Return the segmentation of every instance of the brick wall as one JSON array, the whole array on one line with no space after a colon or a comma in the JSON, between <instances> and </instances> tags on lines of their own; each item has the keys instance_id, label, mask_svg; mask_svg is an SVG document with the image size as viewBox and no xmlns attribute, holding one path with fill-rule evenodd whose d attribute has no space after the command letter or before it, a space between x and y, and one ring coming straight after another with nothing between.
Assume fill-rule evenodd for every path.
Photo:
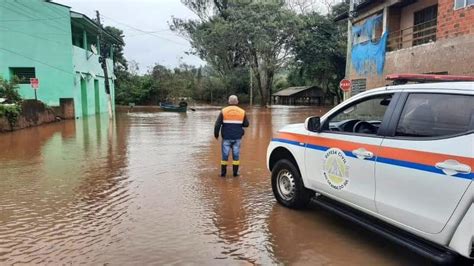
<instances>
[{"instance_id":1,"label":"brick wall","mask_svg":"<svg viewBox=\"0 0 474 266\"><path fill-rule=\"evenodd\" d=\"M468 7L455 10L454 7L454 0L438 0L438 25L437 38L440 39L451 38L466 35L474 35L474 5Z\"/></svg>"}]
</instances>

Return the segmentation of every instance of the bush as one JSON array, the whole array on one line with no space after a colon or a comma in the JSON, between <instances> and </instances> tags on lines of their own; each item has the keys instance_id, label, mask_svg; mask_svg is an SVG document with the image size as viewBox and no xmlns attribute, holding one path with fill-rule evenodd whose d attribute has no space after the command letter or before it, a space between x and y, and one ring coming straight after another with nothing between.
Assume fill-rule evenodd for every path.
<instances>
[{"instance_id":1,"label":"bush","mask_svg":"<svg viewBox=\"0 0 474 266\"><path fill-rule=\"evenodd\" d=\"M12 130L14 126L15 126L22 111L21 106L14 104L0 104L0 117L5 117L8 121L11 128Z\"/></svg>"},{"instance_id":2,"label":"bush","mask_svg":"<svg viewBox=\"0 0 474 266\"><path fill-rule=\"evenodd\" d=\"M18 78L15 77L12 81L8 81L4 79L0 76L0 98L4 98L5 102L3 103L13 104L20 103L21 101L21 97L19 93L18 92Z\"/></svg>"}]
</instances>

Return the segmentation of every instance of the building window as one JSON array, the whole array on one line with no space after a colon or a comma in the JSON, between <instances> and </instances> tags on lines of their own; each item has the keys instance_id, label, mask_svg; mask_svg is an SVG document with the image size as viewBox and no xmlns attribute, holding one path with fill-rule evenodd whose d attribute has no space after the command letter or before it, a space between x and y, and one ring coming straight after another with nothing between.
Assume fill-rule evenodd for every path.
<instances>
[{"instance_id":1,"label":"building window","mask_svg":"<svg viewBox=\"0 0 474 266\"><path fill-rule=\"evenodd\" d=\"M414 17L413 40L413 46L419 45L431 42L436 40L437 25L438 5L434 5L414 13Z\"/></svg>"},{"instance_id":2,"label":"building window","mask_svg":"<svg viewBox=\"0 0 474 266\"><path fill-rule=\"evenodd\" d=\"M466 7L472 5L474 5L474 0L455 0L455 9L458 9Z\"/></svg>"},{"instance_id":3,"label":"building window","mask_svg":"<svg viewBox=\"0 0 474 266\"><path fill-rule=\"evenodd\" d=\"M19 83L22 84L29 84L30 82L30 78L36 78L35 68L29 68L21 67L23 68L18 68L14 67L16 68L10 68L11 74L13 76L17 76L15 77L19 78Z\"/></svg>"},{"instance_id":4,"label":"building window","mask_svg":"<svg viewBox=\"0 0 474 266\"><path fill-rule=\"evenodd\" d=\"M351 96L354 96L365 91L366 91L367 85L367 80L365 79L353 79L352 82Z\"/></svg>"}]
</instances>

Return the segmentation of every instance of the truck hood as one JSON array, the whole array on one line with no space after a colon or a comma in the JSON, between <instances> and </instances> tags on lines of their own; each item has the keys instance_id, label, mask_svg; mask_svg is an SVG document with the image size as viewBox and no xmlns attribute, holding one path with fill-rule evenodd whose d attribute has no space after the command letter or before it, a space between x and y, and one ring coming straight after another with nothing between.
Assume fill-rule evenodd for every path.
<instances>
[{"instance_id":1,"label":"truck hood","mask_svg":"<svg viewBox=\"0 0 474 266\"><path fill-rule=\"evenodd\" d=\"M298 124L291 124L286 126L282 128L277 132L281 133L289 133L302 134L306 134L306 130L303 122Z\"/></svg>"}]
</instances>

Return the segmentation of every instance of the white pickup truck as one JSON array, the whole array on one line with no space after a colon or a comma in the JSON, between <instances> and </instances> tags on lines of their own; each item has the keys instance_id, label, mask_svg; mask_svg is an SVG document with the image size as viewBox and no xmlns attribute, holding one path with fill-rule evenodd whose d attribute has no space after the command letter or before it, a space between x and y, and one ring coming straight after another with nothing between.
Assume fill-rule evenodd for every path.
<instances>
[{"instance_id":1,"label":"white pickup truck","mask_svg":"<svg viewBox=\"0 0 474 266\"><path fill-rule=\"evenodd\" d=\"M390 86L361 93L338 105L322 117L309 117L304 124L289 125L278 131L269 145L267 153L267 165L272 174L271 180L274 196L279 203L290 208L300 208L306 206L310 201L353 221L437 262L449 262L460 255L472 259L474 255L474 188L472 184L474 163L474 82L446 82Z\"/></svg>"}]
</instances>

